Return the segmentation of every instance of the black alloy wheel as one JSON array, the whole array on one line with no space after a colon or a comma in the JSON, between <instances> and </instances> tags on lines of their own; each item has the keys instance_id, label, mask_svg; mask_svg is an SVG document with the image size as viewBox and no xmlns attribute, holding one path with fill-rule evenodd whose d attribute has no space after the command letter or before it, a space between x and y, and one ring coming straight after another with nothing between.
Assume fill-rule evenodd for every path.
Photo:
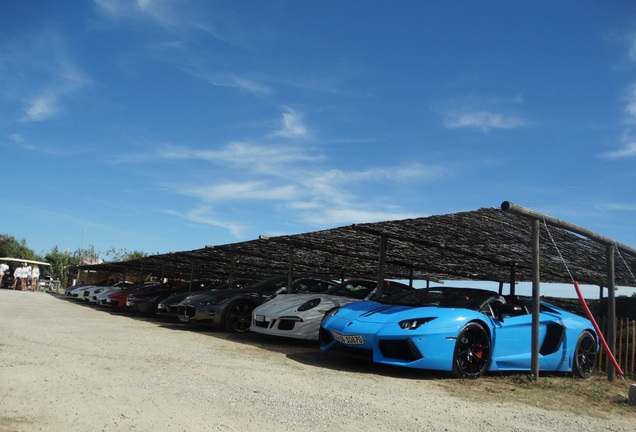
<instances>
[{"instance_id":1,"label":"black alloy wheel","mask_svg":"<svg viewBox=\"0 0 636 432\"><path fill-rule=\"evenodd\" d=\"M250 325L251 325L252 313L254 306L252 303L245 301L238 301L228 306L225 316L225 329L230 332L235 333L241 333L249 331Z\"/></svg>"},{"instance_id":2,"label":"black alloy wheel","mask_svg":"<svg viewBox=\"0 0 636 432\"><path fill-rule=\"evenodd\" d=\"M457 338L454 351L453 364L452 371L453 375L459 378L468 378L473 379L481 377L486 371L490 362L491 350L491 344L489 335L482 325L475 322L470 322L460 332Z\"/></svg>"},{"instance_id":3,"label":"black alloy wheel","mask_svg":"<svg viewBox=\"0 0 636 432\"><path fill-rule=\"evenodd\" d=\"M574 352L573 373L580 378L589 378L595 371L598 352L596 340L590 331L585 330L579 335Z\"/></svg>"}]
</instances>

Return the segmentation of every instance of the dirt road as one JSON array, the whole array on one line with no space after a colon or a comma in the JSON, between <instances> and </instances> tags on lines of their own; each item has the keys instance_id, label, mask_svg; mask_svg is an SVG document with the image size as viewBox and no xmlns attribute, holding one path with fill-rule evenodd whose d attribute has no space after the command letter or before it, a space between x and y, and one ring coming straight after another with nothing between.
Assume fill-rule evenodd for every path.
<instances>
[{"instance_id":1,"label":"dirt road","mask_svg":"<svg viewBox=\"0 0 636 432\"><path fill-rule=\"evenodd\" d=\"M424 372L374 366L329 356L319 351L316 345L276 339L254 334L232 335L221 332L197 331L175 322L143 319L93 308L50 294L0 290L0 431L78 431L264 431L467 431L635 431L633 419L604 420L533 408L508 401L476 403L449 396L442 387L442 377Z\"/></svg>"}]
</instances>

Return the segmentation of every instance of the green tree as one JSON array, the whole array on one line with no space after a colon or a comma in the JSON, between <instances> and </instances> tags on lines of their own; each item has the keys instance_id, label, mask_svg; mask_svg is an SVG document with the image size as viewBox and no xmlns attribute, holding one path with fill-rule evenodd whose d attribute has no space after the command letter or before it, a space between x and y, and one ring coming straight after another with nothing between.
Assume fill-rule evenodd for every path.
<instances>
[{"instance_id":1,"label":"green tree","mask_svg":"<svg viewBox=\"0 0 636 432\"><path fill-rule=\"evenodd\" d=\"M0 235L0 257L6 257L19 258L27 260L42 260L33 250L28 247L25 240L21 240L19 241L12 236L4 234L5 235Z\"/></svg>"},{"instance_id":2,"label":"green tree","mask_svg":"<svg viewBox=\"0 0 636 432\"><path fill-rule=\"evenodd\" d=\"M67 285L69 268L77 264L78 262L76 258L67 251L65 252L61 252L56 245L45 257L46 261L51 264L51 271L53 279L60 280L63 287Z\"/></svg>"},{"instance_id":3,"label":"green tree","mask_svg":"<svg viewBox=\"0 0 636 432\"><path fill-rule=\"evenodd\" d=\"M75 261L74 265L87 264L96 264L101 262L99 254L94 248L91 244L88 248L78 248L73 254Z\"/></svg>"},{"instance_id":4,"label":"green tree","mask_svg":"<svg viewBox=\"0 0 636 432\"><path fill-rule=\"evenodd\" d=\"M105 256L111 257L111 261L117 262L121 262L133 260L146 257L148 256L148 253L140 251L129 251L125 249L116 249L112 247L107 251L105 252Z\"/></svg>"}]
</instances>

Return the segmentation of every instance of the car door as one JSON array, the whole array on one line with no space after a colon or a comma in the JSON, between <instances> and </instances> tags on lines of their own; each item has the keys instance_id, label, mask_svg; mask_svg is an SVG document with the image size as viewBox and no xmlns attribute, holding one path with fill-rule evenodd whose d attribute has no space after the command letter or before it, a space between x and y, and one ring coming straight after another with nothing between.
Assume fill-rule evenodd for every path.
<instances>
[{"instance_id":1,"label":"car door","mask_svg":"<svg viewBox=\"0 0 636 432\"><path fill-rule=\"evenodd\" d=\"M493 320L494 324L493 346L494 346L492 358L498 370L527 370L531 369L532 349L532 315L527 307L523 307L521 311L515 311L515 313L505 313L509 305L505 305L498 312ZM539 317L539 364L541 370L553 370L558 367L558 363L565 361L562 343L565 329L556 316L549 311L541 310Z\"/></svg>"}]
</instances>

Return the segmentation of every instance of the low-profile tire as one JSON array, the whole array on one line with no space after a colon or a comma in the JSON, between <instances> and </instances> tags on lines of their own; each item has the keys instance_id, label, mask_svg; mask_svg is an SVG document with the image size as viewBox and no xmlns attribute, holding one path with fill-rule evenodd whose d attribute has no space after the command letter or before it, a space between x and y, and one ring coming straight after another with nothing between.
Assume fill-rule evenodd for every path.
<instances>
[{"instance_id":1,"label":"low-profile tire","mask_svg":"<svg viewBox=\"0 0 636 432\"><path fill-rule=\"evenodd\" d=\"M255 307L252 303L245 301L238 301L228 306L228 307L225 313L224 324L225 329L229 332L236 333L243 333L249 331L252 318L252 312Z\"/></svg>"},{"instance_id":2,"label":"low-profile tire","mask_svg":"<svg viewBox=\"0 0 636 432\"><path fill-rule=\"evenodd\" d=\"M491 343L489 333L481 324L474 322L470 322L463 327L456 340L454 351L452 372L455 377L473 379L481 377L487 370L490 363L491 353Z\"/></svg>"},{"instance_id":3,"label":"low-profile tire","mask_svg":"<svg viewBox=\"0 0 636 432\"><path fill-rule=\"evenodd\" d=\"M598 353L596 340L593 334L589 331L585 330L579 336L574 350L573 369L574 376L585 379L591 377L596 369L596 364Z\"/></svg>"}]
</instances>

